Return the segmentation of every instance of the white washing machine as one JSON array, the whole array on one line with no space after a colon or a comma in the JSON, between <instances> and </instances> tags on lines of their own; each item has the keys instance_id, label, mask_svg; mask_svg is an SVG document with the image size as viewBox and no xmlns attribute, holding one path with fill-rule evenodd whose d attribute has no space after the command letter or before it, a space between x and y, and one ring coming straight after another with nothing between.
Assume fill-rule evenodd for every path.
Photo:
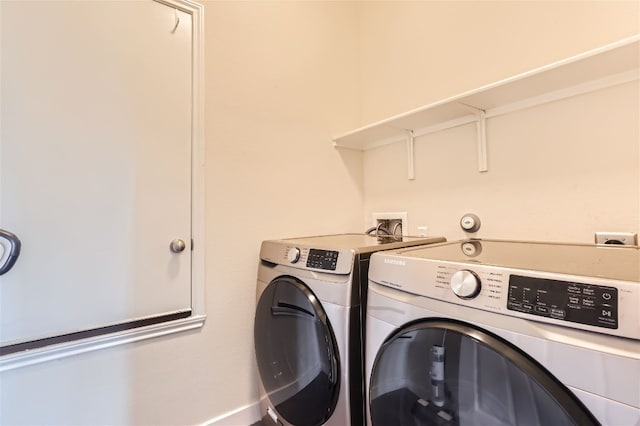
<instances>
[{"instance_id":1,"label":"white washing machine","mask_svg":"<svg viewBox=\"0 0 640 426\"><path fill-rule=\"evenodd\" d=\"M254 328L254 346L260 382L262 420L265 425L363 425L365 420L362 309L366 295L367 274L370 255L376 251L446 241L442 237L380 237L364 234L340 234L323 236L267 241L262 243L257 282L257 304Z\"/></svg>"},{"instance_id":2,"label":"white washing machine","mask_svg":"<svg viewBox=\"0 0 640 426\"><path fill-rule=\"evenodd\" d=\"M368 395L367 421L375 426L402 425L597 425L640 425L640 247L582 245L486 240L468 240L375 254L371 256L366 317L366 371Z\"/></svg>"}]
</instances>

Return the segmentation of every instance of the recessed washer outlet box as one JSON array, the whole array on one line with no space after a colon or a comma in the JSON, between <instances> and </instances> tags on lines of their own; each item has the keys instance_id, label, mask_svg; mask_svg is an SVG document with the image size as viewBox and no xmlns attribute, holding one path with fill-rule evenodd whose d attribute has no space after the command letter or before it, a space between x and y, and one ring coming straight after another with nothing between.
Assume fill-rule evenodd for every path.
<instances>
[{"instance_id":1,"label":"recessed washer outlet box","mask_svg":"<svg viewBox=\"0 0 640 426\"><path fill-rule=\"evenodd\" d=\"M595 240L596 244L619 245L637 245L637 234L628 232L595 232Z\"/></svg>"},{"instance_id":2,"label":"recessed washer outlet box","mask_svg":"<svg viewBox=\"0 0 640 426\"><path fill-rule=\"evenodd\" d=\"M384 228L390 232L399 235L408 236L408 216L407 212L372 212L372 226L377 227L380 225L380 227Z\"/></svg>"}]
</instances>

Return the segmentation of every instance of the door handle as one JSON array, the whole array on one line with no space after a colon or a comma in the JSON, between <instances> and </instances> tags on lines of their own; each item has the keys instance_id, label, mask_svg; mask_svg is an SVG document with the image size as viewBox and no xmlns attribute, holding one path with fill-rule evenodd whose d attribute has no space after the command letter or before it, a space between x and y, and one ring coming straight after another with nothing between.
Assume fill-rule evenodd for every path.
<instances>
[{"instance_id":1,"label":"door handle","mask_svg":"<svg viewBox=\"0 0 640 426\"><path fill-rule=\"evenodd\" d=\"M284 302L278 302L276 306L272 306L271 311L272 315L276 316L281 315L287 315L300 316L304 317L307 316L312 318L316 316L311 312L307 310L302 307L292 304Z\"/></svg>"},{"instance_id":2,"label":"door handle","mask_svg":"<svg viewBox=\"0 0 640 426\"><path fill-rule=\"evenodd\" d=\"M20 254L21 243L18 237L14 234L5 230L0 229L0 246L2 247L2 251L0 254L0 275L2 275L9 271L14 265Z\"/></svg>"},{"instance_id":3,"label":"door handle","mask_svg":"<svg viewBox=\"0 0 640 426\"><path fill-rule=\"evenodd\" d=\"M186 244L184 240L177 238L173 240L172 240L170 244L170 250L174 253L178 253L182 252L186 248Z\"/></svg>"}]
</instances>

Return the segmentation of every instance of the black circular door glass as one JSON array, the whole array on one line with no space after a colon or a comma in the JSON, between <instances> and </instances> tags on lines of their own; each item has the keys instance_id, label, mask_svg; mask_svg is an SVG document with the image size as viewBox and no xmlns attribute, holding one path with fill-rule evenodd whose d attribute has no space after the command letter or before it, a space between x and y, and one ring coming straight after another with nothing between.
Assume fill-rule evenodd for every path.
<instances>
[{"instance_id":1,"label":"black circular door glass","mask_svg":"<svg viewBox=\"0 0 640 426\"><path fill-rule=\"evenodd\" d=\"M333 412L337 403L340 384L338 349L332 329L325 312L318 300L308 287L296 278L285 276L273 280L265 289L258 301L254 326L254 344L259 373L262 384L278 414L289 423L299 426L314 426L324 424Z\"/></svg>"},{"instance_id":2,"label":"black circular door glass","mask_svg":"<svg viewBox=\"0 0 640 426\"><path fill-rule=\"evenodd\" d=\"M573 393L556 379L542 366L530 357L500 337L467 323L441 319L427 319L404 326L388 338L377 354L371 375L369 396L371 418L373 426L404 425L555 425L595 425L599 423Z\"/></svg>"}]
</instances>

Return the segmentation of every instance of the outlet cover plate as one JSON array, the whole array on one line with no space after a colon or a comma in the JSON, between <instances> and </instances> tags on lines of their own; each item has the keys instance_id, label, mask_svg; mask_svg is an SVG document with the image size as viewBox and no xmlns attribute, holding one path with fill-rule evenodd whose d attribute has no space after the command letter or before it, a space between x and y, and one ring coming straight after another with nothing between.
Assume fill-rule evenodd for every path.
<instances>
[{"instance_id":1,"label":"outlet cover plate","mask_svg":"<svg viewBox=\"0 0 640 426\"><path fill-rule=\"evenodd\" d=\"M400 219L402 222L402 236L408 236L408 216L407 212L372 212L372 226L378 226L378 220L383 219L381 220L388 219Z\"/></svg>"},{"instance_id":2,"label":"outlet cover plate","mask_svg":"<svg viewBox=\"0 0 640 426\"><path fill-rule=\"evenodd\" d=\"M629 232L595 232L595 240L596 244L608 244L637 245L637 234Z\"/></svg>"}]
</instances>

